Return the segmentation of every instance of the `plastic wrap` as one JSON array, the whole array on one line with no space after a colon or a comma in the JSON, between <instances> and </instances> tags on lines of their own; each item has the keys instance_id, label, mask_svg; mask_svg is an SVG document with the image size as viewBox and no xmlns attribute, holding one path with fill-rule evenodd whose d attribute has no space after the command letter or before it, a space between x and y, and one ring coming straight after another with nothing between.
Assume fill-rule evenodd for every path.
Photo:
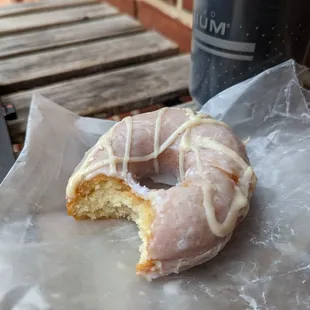
<instances>
[{"instance_id":1,"label":"plastic wrap","mask_svg":"<svg viewBox=\"0 0 310 310\"><path fill-rule=\"evenodd\" d=\"M231 240L218 256L207 263L177 275L172 275L150 282L135 275L135 265L139 257L138 249L140 242L135 225L125 220L77 221L67 215L65 205L65 189L68 178L85 153L114 122L80 117L38 95L33 96L27 130L26 144L16 163L0 187L0 309L122 309L135 310L261 309L310 309L310 114L307 104L308 93L300 87L298 77L302 70L291 60L223 92L209 101L202 110L228 123L242 139L246 140L248 154L259 180L248 215L235 232Z\"/></svg>"}]
</instances>

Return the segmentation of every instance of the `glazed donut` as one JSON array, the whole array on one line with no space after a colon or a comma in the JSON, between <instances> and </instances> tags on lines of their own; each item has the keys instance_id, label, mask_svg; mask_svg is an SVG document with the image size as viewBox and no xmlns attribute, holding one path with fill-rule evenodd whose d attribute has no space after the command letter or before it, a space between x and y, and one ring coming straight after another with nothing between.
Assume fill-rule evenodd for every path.
<instances>
[{"instance_id":1,"label":"glazed donut","mask_svg":"<svg viewBox=\"0 0 310 310\"><path fill-rule=\"evenodd\" d=\"M235 227L247 214L249 207L249 201L256 184L256 177L247 157L245 146L225 123L216 120L205 114L195 113L189 109L164 108L157 111L128 117L113 126L86 154L70 178L66 189L67 213L77 219L92 219L125 218L136 222L142 242L140 248L141 256L136 268L136 273L150 279L173 273L177 273L207 261L216 256L229 240ZM147 178L159 179L167 177L174 177L176 184L168 189L150 189L138 183Z\"/></svg>"}]
</instances>

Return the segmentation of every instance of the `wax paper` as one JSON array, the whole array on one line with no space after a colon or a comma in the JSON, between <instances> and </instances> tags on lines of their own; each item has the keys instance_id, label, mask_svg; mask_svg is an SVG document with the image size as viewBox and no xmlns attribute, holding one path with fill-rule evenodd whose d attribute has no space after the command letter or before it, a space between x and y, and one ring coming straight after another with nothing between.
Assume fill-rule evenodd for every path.
<instances>
[{"instance_id":1,"label":"wax paper","mask_svg":"<svg viewBox=\"0 0 310 310\"><path fill-rule=\"evenodd\" d=\"M122 220L90 221L76 221L67 215L65 205L65 189L68 178L87 150L114 124L110 121L79 117L38 94L34 95L31 106L25 147L12 169L0 187L0 309L80 309L135 310L262 309L310 309L310 130L309 93L300 87L299 77L303 69L290 60L238 85L231 87L210 100L202 110L232 126L239 137L246 141L248 154L259 181L252 200L249 214L235 232L230 242L213 260L180 274L175 274L150 282L135 275L135 265L139 257L138 249L140 242L135 224Z\"/></svg>"}]
</instances>

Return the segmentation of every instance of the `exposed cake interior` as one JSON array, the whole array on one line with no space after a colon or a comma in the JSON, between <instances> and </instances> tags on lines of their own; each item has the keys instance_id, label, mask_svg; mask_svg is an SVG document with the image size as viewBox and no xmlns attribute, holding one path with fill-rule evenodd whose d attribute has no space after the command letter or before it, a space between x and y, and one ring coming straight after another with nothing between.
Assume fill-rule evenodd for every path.
<instances>
[{"instance_id":1,"label":"exposed cake interior","mask_svg":"<svg viewBox=\"0 0 310 310\"><path fill-rule=\"evenodd\" d=\"M77 219L115 219L126 218L133 221L137 224L139 231L139 235L142 241L140 248L141 255L140 260L137 266L137 270L143 270L150 267L151 262L147 260L147 248L148 242L151 237L151 231L150 229L154 216L150 201L142 198L133 193L130 187L121 180L120 179L108 177L104 175L98 175L92 179L81 183L77 189L75 198L67 204L68 213Z\"/></svg>"}]
</instances>

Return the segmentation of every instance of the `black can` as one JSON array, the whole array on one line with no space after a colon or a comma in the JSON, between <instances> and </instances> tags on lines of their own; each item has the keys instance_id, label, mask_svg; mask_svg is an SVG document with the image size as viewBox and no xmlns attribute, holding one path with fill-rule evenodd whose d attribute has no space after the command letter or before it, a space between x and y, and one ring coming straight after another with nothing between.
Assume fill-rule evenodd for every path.
<instances>
[{"instance_id":1,"label":"black can","mask_svg":"<svg viewBox=\"0 0 310 310\"><path fill-rule=\"evenodd\" d=\"M253 76L288 59L294 58L297 62L304 64L310 52L310 0L195 0L193 18L193 29L192 42L190 92L194 100L202 105L215 95L229 87Z\"/></svg>"}]
</instances>

